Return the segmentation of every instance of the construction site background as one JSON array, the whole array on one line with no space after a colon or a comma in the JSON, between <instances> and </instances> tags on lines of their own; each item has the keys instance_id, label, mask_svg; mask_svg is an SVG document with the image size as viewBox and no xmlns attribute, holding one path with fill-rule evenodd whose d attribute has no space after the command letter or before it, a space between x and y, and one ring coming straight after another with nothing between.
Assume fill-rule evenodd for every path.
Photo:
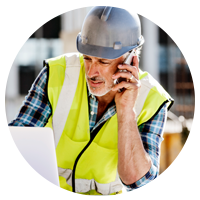
<instances>
[{"instance_id":1,"label":"construction site background","mask_svg":"<svg viewBox=\"0 0 200 200\"><path fill-rule=\"evenodd\" d=\"M142 34L146 40L140 56L140 68L145 71L148 71L170 94L174 98L175 102L172 108L168 114L168 117L164 132L164 140L161 145L160 168L160 174L168 168L178 155L185 144L191 128L194 114L195 97L194 96L194 87L189 67L182 53L173 40L167 35L165 31L152 22L142 16L140 16L142 27ZM52 19L34 32L20 50L14 61L9 74L6 90L6 113L8 122L10 122L17 114L24 98L42 67L43 60L49 58L57 56L61 54L72 52L77 52L76 47L76 36L81 30L81 28L84 18L91 7L86 7L81 9L77 9L56 17Z\"/></svg>"}]
</instances>

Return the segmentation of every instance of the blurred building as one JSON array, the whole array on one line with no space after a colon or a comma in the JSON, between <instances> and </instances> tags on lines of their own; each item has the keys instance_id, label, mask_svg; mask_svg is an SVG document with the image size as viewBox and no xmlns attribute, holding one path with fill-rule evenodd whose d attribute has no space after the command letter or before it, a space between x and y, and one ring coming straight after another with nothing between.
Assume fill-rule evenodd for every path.
<instances>
[{"instance_id":1,"label":"blurred building","mask_svg":"<svg viewBox=\"0 0 200 200\"><path fill-rule=\"evenodd\" d=\"M160 58L159 62L160 70L160 79L161 83L170 93L175 99L176 100L172 110L175 114L179 116L182 115L186 117L187 118L193 118L194 112L194 106L195 102L194 97L194 87L190 71L186 61L184 57L179 49L176 45L166 33L161 29L159 29L159 33L160 37L159 36L160 50Z\"/></svg>"},{"instance_id":2,"label":"blurred building","mask_svg":"<svg viewBox=\"0 0 200 200\"><path fill-rule=\"evenodd\" d=\"M196 118L196 5L192 4L160 4L158 5L136 5L136 10L138 10L142 19L143 34L146 41L144 48L142 63L141 68L144 67L145 70L152 72L152 68L154 68L156 72L152 73L160 82L163 86L172 96L175 100L175 103L171 110L178 116L182 115L186 118Z\"/></svg>"},{"instance_id":3,"label":"blurred building","mask_svg":"<svg viewBox=\"0 0 200 200\"><path fill-rule=\"evenodd\" d=\"M76 52L76 35L80 32L83 21L87 13L92 7L86 7L86 8L74 10L72 11L56 17L52 19L42 26L34 33L30 36L17 55L14 61L10 71L7 83L6 94L6 110L7 118L8 122L12 120L16 115L23 100L35 78L43 66L43 60L49 58L53 57L69 52Z\"/></svg>"},{"instance_id":4,"label":"blurred building","mask_svg":"<svg viewBox=\"0 0 200 200\"><path fill-rule=\"evenodd\" d=\"M161 84L170 94L175 100L174 104L168 113L168 118L164 133L164 140L161 146L160 169L160 173L167 169L176 158L180 152L188 137L192 124L194 113L195 100L194 91L194 87L192 77L189 68L185 59L183 55L180 50L172 39L168 36L166 32L144 17L140 16L142 23L143 30L143 34L146 40L142 57L142 64L141 68L150 72ZM155 70L157 71L157 75L151 68L154 66L156 66Z\"/></svg>"}]
</instances>

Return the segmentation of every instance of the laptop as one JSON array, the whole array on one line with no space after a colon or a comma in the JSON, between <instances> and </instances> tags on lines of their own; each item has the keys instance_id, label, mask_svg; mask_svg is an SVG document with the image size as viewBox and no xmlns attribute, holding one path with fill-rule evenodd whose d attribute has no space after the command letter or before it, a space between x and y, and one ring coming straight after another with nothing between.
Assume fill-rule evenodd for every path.
<instances>
[{"instance_id":1,"label":"laptop","mask_svg":"<svg viewBox=\"0 0 200 200\"><path fill-rule=\"evenodd\" d=\"M49 128L25 127L3 126L3 196L6 197L60 197L60 187L59 183L57 163L56 159L54 139L53 135L53 131Z\"/></svg>"}]
</instances>

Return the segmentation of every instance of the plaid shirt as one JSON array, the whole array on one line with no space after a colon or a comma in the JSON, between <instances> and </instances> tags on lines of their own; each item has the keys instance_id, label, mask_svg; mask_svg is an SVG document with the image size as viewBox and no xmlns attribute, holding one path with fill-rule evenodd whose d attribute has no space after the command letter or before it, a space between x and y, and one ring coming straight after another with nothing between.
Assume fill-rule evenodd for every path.
<instances>
[{"instance_id":1,"label":"plaid shirt","mask_svg":"<svg viewBox=\"0 0 200 200\"><path fill-rule=\"evenodd\" d=\"M29 126L44 127L48 120L51 115L51 106L48 100L47 91L47 69L48 68L44 67L36 79L24 101L22 106L15 120L10 123L9 122L9 126ZM166 118L166 106L164 105L157 115L147 122L142 124L138 127L144 147L146 151L150 156L152 161L152 165L150 169L141 179L130 185L124 185L128 191L138 188L146 184L157 177L159 170L160 146L163 139L163 128ZM88 94L89 110L89 118L90 130L95 129L101 123L107 120L111 117L116 113L116 107L114 103L110 106L101 119L96 123L97 112L98 106L98 102L94 95Z\"/></svg>"}]
</instances>

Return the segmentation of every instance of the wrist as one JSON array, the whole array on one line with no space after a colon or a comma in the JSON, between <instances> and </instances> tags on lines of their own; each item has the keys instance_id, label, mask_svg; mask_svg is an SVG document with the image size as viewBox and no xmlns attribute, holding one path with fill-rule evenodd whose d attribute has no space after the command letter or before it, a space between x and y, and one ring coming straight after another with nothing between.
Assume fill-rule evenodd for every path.
<instances>
[{"instance_id":1,"label":"wrist","mask_svg":"<svg viewBox=\"0 0 200 200\"><path fill-rule=\"evenodd\" d=\"M136 120L136 117L137 115L134 107L132 110L129 106L129 108L121 108L117 107L117 110L118 122L121 121L128 120L132 120L130 121Z\"/></svg>"}]
</instances>

